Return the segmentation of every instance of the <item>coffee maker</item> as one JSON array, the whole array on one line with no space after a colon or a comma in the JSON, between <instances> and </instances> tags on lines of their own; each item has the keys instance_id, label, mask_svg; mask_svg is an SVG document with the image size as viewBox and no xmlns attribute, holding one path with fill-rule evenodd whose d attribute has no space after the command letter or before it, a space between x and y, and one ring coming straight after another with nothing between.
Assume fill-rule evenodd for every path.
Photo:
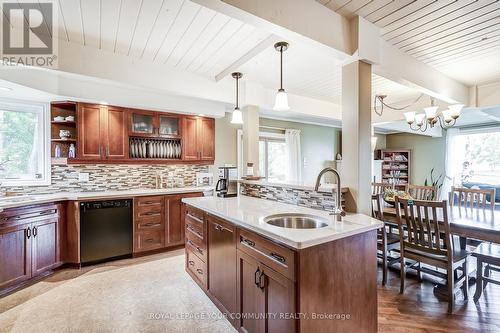
<instances>
[{"instance_id":1,"label":"coffee maker","mask_svg":"<svg viewBox=\"0 0 500 333\"><path fill-rule=\"evenodd\" d=\"M237 197L237 168L232 166L225 166L223 167L219 167L219 179L216 184L216 188L217 196L225 198L230 197Z\"/></svg>"}]
</instances>

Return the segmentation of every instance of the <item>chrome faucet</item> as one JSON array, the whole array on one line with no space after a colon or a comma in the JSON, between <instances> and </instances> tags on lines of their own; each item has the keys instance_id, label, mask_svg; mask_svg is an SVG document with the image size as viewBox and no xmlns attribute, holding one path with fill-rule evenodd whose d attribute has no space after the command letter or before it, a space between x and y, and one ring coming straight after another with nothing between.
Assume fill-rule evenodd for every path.
<instances>
[{"instance_id":1,"label":"chrome faucet","mask_svg":"<svg viewBox=\"0 0 500 333\"><path fill-rule=\"evenodd\" d=\"M337 221L342 221L342 217L346 215L342 208L341 195L341 182L339 172L334 169L329 167L324 169L318 174L316 181L315 187L314 191L318 192L320 185L320 181L322 177L325 173L330 172L334 174L337 181L336 200L336 206L333 212L329 214L337 217ZM333 189L332 190L332 195L336 195Z\"/></svg>"}]
</instances>

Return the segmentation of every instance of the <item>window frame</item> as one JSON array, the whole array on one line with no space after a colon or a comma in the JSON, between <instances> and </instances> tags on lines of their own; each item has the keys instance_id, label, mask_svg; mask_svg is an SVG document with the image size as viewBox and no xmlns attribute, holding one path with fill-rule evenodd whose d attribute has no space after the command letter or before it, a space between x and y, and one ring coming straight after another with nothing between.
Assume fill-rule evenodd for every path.
<instances>
[{"instance_id":1,"label":"window frame","mask_svg":"<svg viewBox=\"0 0 500 333\"><path fill-rule=\"evenodd\" d=\"M268 162L268 142L279 142L286 143L285 139L285 135L280 133L264 132L260 132L259 135L259 142L262 141L264 142L264 175L263 175L265 180L269 181ZM262 174L262 170L260 170L261 176Z\"/></svg>"},{"instance_id":2,"label":"window frame","mask_svg":"<svg viewBox=\"0 0 500 333\"><path fill-rule=\"evenodd\" d=\"M6 178L0 178L0 187L25 186L42 186L51 184L51 162L50 151L51 147L50 134L50 104L48 103L19 100L1 98L0 101L0 110L15 112L36 113L39 115L38 119L39 133L36 142L40 142L40 148L39 157L44 159L40 162L43 169L40 173L43 176L39 179Z\"/></svg>"}]
</instances>

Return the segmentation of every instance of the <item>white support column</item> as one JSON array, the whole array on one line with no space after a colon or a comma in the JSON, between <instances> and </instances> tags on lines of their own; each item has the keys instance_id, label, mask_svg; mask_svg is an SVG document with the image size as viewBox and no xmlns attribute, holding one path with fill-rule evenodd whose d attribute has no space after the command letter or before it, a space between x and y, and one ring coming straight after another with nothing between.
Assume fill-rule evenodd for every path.
<instances>
[{"instance_id":1,"label":"white support column","mask_svg":"<svg viewBox=\"0 0 500 333\"><path fill-rule=\"evenodd\" d=\"M246 166L248 162L254 163L254 173L260 173L259 168L259 107L251 105L243 107L242 111L243 115L243 160L244 166L243 171L246 172Z\"/></svg>"},{"instance_id":2,"label":"white support column","mask_svg":"<svg viewBox=\"0 0 500 333\"><path fill-rule=\"evenodd\" d=\"M342 70L342 177L343 182L342 186L349 187L350 195L346 201L346 210L352 212L357 212L371 215L371 110L371 65L362 61L357 61L344 66Z\"/></svg>"}]
</instances>

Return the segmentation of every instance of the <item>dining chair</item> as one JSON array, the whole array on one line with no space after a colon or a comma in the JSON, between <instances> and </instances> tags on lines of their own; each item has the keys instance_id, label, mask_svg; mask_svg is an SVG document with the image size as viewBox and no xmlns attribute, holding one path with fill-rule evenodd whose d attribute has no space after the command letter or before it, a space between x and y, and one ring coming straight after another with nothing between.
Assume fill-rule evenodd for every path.
<instances>
[{"instance_id":1,"label":"dining chair","mask_svg":"<svg viewBox=\"0 0 500 333\"><path fill-rule=\"evenodd\" d=\"M456 203L459 208L475 208L483 210L483 211L490 210L493 212L495 209L495 200L496 190L495 188L487 189L471 189L463 187L452 187L450 197L450 205L453 207L455 204L455 198L457 198L457 203Z\"/></svg>"},{"instance_id":2,"label":"dining chair","mask_svg":"<svg viewBox=\"0 0 500 333\"><path fill-rule=\"evenodd\" d=\"M386 189L391 189L393 188L393 184L372 182L372 194L380 194L384 195ZM407 191L407 185L405 184L400 184L398 185L394 185L395 189L401 191Z\"/></svg>"},{"instance_id":3,"label":"dining chair","mask_svg":"<svg viewBox=\"0 0 500 333\"><path fill-rule=\"evenodd\" d=\"M474 296L474 301L477 302L481 296L484 289L489 282L495 284L500 285L500 281L491 279L491 271L500 272L500 246L495 244L487 243L481 243L475 250L471 255L477 258L476 290Z\"/></svg>"},{"instance_id":4,"label":"dining chair","mask_svg":"<svg viewBox=\"0 0 500 333\"><path fill-rule=\"evenodd\" d=\"M435 198L435 189L433 186L429 186L415 185L410 184L409 186L408 184L408 192L411 197L415 200L434 200Z\"/></svg>"},{"instance_id":5,"label":"dining chair","mask_svg":"<svg viewBox=\"0 0 500 333\"><path fill-rule=\"evenodd\" d=\"M454 249L447 212L447 201L437 201L407 200L396 197L396 213L399 221L400 249L401 279L400 293L404 292L406 268L416 269L420 281L422 270L421 263L440 268L446 271L448 295L448 312L452 313L455 300L455 292L462 287L465 300L468 296L468 258L469 254L466 250ZM428 270L424 272L444 277L442 273ZM406 258L416 262L407 267ZM406 238L403 237L404 226L406 229ZM462 270L462 274L458 276L458 270Z\"/></svg>"},{"instance_id":6,"label":"dining chair","mask_svg":"<svg viewBox=\"0 0 500 333\"><path fill-rule=\"evenodd\" d=\"M384 222L384 226L377 231L377 257L382 260L383 270L383 274L382 285L386 286L387 278L388 266L399 259L390 256L390 252L394 250L399 249L399 235L395 234L391 232L392 228L388 233ZM384 221L383 217L382 194L373 194L372 197L372 217L377 219L383 222Z\"/></svg>"}]
</instances>

